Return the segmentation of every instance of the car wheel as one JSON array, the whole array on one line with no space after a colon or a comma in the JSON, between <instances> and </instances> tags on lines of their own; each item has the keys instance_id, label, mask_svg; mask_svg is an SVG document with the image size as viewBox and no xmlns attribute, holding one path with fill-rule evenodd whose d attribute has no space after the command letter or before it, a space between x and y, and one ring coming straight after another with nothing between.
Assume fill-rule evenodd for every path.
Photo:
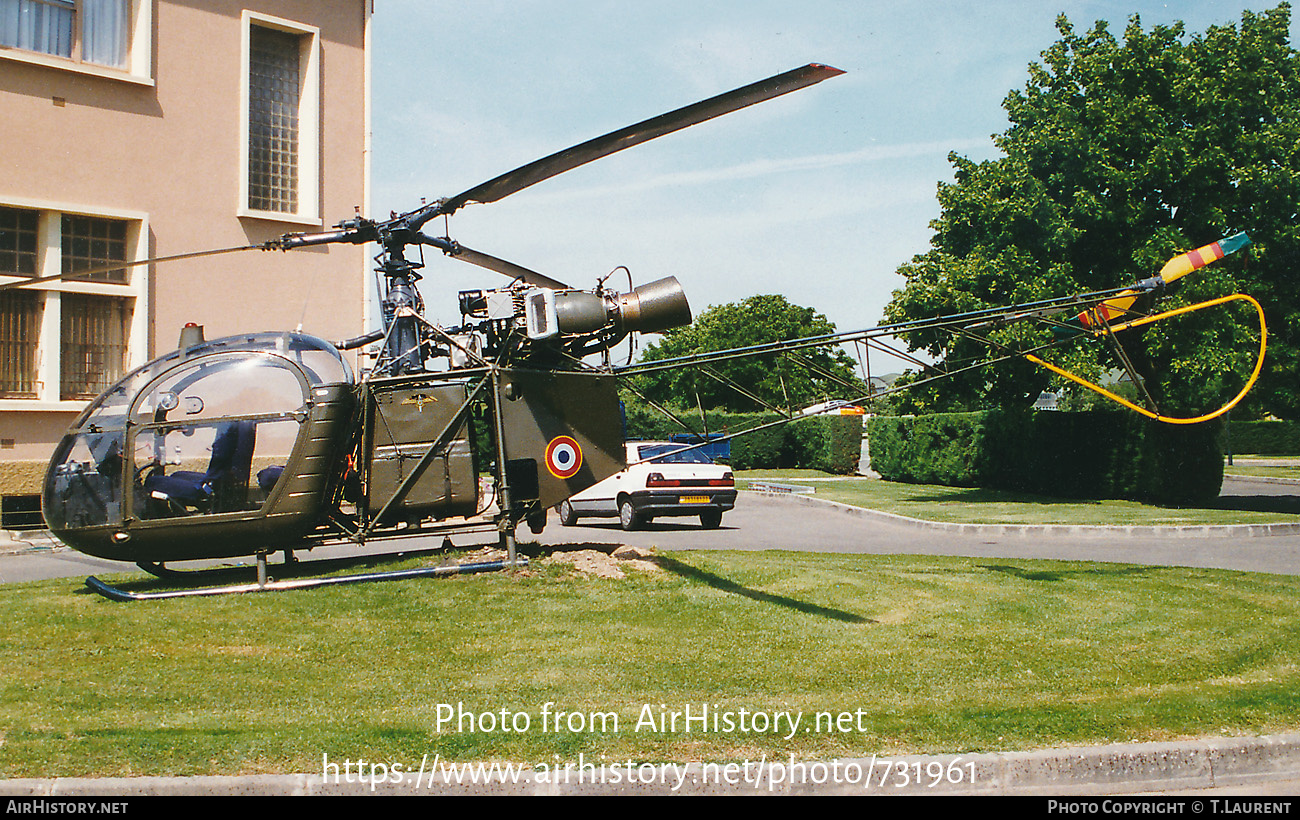
<instances>
[{"instance_id":1,"label":"car wheel","mask_svg":"<svg viewBox=\"0 0 1300 820\"><path fill-rule=\"evenodd\" d=\"M707 529L715 529L719 527L721 522L723 513L715 510L701 513L700 518L702 526Z\"/></svg>"},{"instance_id":2,"label":"car wheel","mask_svg":"<svg viewBox=\"0 0 1300 820\"><path fill-rule=\"evenodd\" d=\"M558 507L558 514L561 525L566 526L572 526L577 523L578 517L574 511L570 502L566 500L560 503Z\"/></svg>"},{"instance_id":3,"label":"car wheel","mask_svg":"<svg viewBox=\"0 0 1300 820\"><path fill-rule=\"evenodd\" d=\"M620 525L623 530L628 531L634 530L640 527L641 523L641 519L631 504L630 500L624 500L620 505L619 510L620 516Z\"/></svg>"}]
</instances>

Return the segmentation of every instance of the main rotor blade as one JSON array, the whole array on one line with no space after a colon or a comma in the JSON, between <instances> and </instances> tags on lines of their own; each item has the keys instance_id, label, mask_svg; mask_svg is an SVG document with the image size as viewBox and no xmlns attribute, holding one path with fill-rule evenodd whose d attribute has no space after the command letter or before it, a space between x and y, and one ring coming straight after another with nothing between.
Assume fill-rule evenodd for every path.
<instances>
[{"instance_id":1,"label":"main rotor blade","mask_svg":"<svg viewBox=\"0 0 1300 820\"><path fill-rule=\"evenodd\" d=\"M469 202L490 203L579 166L656 138L708 120L803 88L845 72L825 65L810 64L612 132L527 164L442 202L430 217L452 213Z\"/></svg>"},{"instance_id":2,"label":"main rotor blade","mask_svg":"<svg viewBox=\"0 0 1300 820\"><path fill-rule=\"evenodd\" d=\"M518 278L529 284L541 287L556 289L566 289L570 287L559 281L511 262L472 249L456 243L453 249L447 252L451 257L503 274L513 279Z\"/></svg>"},{"instance_id":3,"label":"main rotor blade","mask_svg":"<svg viewBox=\"0 0 1300 820\"><path fill-rule=\"evenodd\" d=\"M246 245L219 249L184 253L160 257L109 263L95 267L62 273L43 276L34 276L19 280L0 284L0 292L57 281L90 277L100 274L138 266L230 253L248 250L265 249L263 245Z\"/></svg>"}]
</instances>

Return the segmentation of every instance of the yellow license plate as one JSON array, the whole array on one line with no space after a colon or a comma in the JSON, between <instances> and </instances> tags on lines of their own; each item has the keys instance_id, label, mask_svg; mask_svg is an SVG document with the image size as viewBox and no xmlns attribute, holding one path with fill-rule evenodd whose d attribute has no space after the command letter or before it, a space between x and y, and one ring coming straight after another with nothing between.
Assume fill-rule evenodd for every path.
<instances>
[{"instance_id":1,"label":"yellow license plate","mask_svg":"<svg viewBox=\"0 0 1300 820\"><path fill-rule=\"evenodd\" d=\"M705 503L709 503L711 499L709 496L690 495L688 496L681 496L679 500L682 504Z\"/></svg>"}]
</instances>

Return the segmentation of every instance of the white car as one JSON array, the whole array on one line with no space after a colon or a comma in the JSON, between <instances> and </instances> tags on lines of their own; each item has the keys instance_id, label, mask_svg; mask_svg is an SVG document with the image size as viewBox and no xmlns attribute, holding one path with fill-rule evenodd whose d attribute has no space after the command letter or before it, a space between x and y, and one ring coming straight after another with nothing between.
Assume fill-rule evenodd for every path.
<instances>
[{"instance_id":1,"label":"white car","mask_svg":"<svg viewBox=\"0 0 1300 820\"><path fill-rule=\"evenodd\" d=\"M799 416L826 415L865 415L864 409L845 400L835 400L826 401L806 407L799 411Z\"/></svg>"},{"instance_id":2,"label":"white car","mask_svg":"<svg viewBox=\"0 0 1300 820\"><path fill-rule=\"evenodd\" d=\"M561 524L568 526L576 524L581 517L618 517L623 530L633 530L657 517L674 516L699 516L703 528L719 528L723 513L733 508L737 495L732 471L728 466L715 464L698 449L681 450L688 445L666 442L634 441L626 443L628 468L561 502L557 507Z\"/></svg>"}]
</instances>

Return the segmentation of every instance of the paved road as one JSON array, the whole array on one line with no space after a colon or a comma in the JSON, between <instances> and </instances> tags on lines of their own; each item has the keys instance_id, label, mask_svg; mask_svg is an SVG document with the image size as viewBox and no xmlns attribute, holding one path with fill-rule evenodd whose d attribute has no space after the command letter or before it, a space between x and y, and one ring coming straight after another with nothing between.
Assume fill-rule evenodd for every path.
<instances>
[{"instance_id":1,"label":"paved road","mask_svg":"<svg viewBox=\"0 0 1300 820\"><path fill-rule=\"evenodd\" d=\"M666 549L772 549L880 554L954 555L999 558L1056 558L1224 568L1287 574L1300 573L1300 534L1244 536L1241 529L1201 535L1169 530L1158 533L1045 531L1033 528L1014 534L968 527L942 529L802 499L743 494L737 509L725 517L722 529L704 530L693 520L657 522L644 532L624 533L612 522L562 528L553 513L538 541L545 545L607 548L624 543ZM1008 784L987 793L1096 795L1133 793L1187 796L1294 795L1300 787L1300 736L1228 739L1195 742L1017 753L1011 769L1028 779L1024 785ZM290 775L278 778L140 779L109 784L123 794L312 794L297 781L305 776ZM63 549L33 549L0 555L0 583L131 570L131 566L94 559ZM1223 504L1249 508L1300 504L1300 486L1233 481L1226 483ZM104 794L106 781L0 781L0 794ZM496 544L493 534L455 537L457 547ZM437 547L440 537L399 541L401 550ZM320 558L359 552L354 546L315 551ZM369 551L392 551L394 543L371 542ZM1216 752L1199 749L1205 743L1223 745Z\"/></svg>"},{"instance_id":2,"label":"paved road","mask_svg":"<svg viewBox=\"0 0 1300 820\"><path fill-rule=\"evenodd\" d=\"M736 509L725 516L721 529L703 530L696 519L661 519L639 532L622 532L614 519L590 519L575 527L562 527L553 512L537 541L542 545L611 550L622 543L668 550L711 549L818 551L872 554L911 554L1006 558L1038 558L1187 566L1289 574L1300 574L1300 534L1252 536L1237 528L1218 528L1214 534L1197 534L1175 528L1145 533L1110 531L1063 532L1036 527L1012 534L967 526L946 529L925 527L899 519L804 499L743 493ZM65 550L30 550L0 557L0 583L135 570L132 565L101 560ZM1300 503L1300 485L1233 480L1226 483L1223 503L1256 508ZM431 549L441 543L441 537L369 543L364 552ZM347 546L315 550L303 560L356 555L359 548ZM453 537L457 547L495 544L493 533ZM534 537L522 529L520 542L532 541Z\"/></svg>"},{"instance_id":3,"label":"paved road","mask_svg":"<svg viewBox=\"0 0 1300 820\"><path fill-rule=\"evenodd\" d=\"M687 524L654 524L648 532L622 533L616 526L598 524L566 529L553 522L538 540L545 544L588 544L597 549L623 543L665 549L773 549L874 554L907 554L1005 558L1030 558L1096 561L1229 569L1286 574L1300 574L1300 535L1247 537L1232 535L1171 537L1167 536L1058 534L989 535L948 533L826 509L809 508L787 499L771 499L758 506L740 508L725 519L723 529L709 532Z\"/></svg>"}]
</instances>

